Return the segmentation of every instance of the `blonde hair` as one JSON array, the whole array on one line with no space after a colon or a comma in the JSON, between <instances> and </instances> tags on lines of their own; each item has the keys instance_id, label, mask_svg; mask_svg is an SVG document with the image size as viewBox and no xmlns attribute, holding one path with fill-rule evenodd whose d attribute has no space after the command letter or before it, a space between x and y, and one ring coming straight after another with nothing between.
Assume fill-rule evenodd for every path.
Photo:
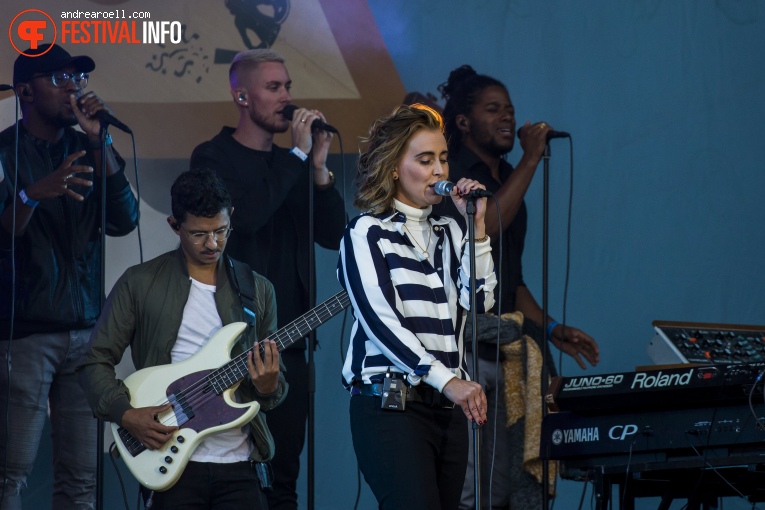
<instances>
[{"instance_id":1,"label":"blonde hair","mask_svg":"<svg viewBox=\"0 0 765 510\"><path fill-rule=\"evenodd\" d=\"M249 71L261 63L268 62L276 62L284 64L285 60L281 54L271 49L252 49L239 52L235 56L229 68L229 79L233 86L234 79L238 77L239 73L243 71Z\"/></svg>"},{"instance_id":2,"label":"blonde hair","mask_svg":"<svg viewBox=\"0 0 765 510\"><path fill-rule=\"evenodd\" d=\"M390 209L396 189L393 173L413 135L421 130L437 130L443 133L443 122L439 113L424 104L414 104L410 106L403 105L396 108L391 115L379 119L373 124L367 137L362 139L362 143L367 144L366 151L360 153L358 164L357 191L354 204L359 210L377 213Z\"/></svg>"}]
</instances>

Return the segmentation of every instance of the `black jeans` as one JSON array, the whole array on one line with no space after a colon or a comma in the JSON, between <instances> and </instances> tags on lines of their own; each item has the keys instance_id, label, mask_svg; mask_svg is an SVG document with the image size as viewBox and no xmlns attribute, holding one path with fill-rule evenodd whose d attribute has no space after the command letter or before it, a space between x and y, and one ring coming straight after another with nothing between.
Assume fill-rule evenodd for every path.
<instances>
[{"instance_id":1,"label":"black jeans","mask_svg":"<svg viewBox=\"0 0 765 510\"><path fill-rule=\"evenodd\" d=\"M308 370L305 349L286 349L280 354L286 369L285 377L289 385L289 392L285 400L276 408L266 413L270 430L274 438L276 453L271 462L274 477L273 484L273 491L267 494L269 510L294 510L298 509L296 486L300 465L300 457L305 443L308 406Z\"/></svg>"},{"instance_id":2,"label":"black jeans","mask_svg":"<svg viewBox=\"0 0 765 510\"><path fill-rule=\"evenodd\" d=\"M422 510L457 510L466 470L468 450L468 429L465 416L460 407L450 408L431 407L420 403L408 402L404 412L382 410L380 397L358 395L351 397L350 409L351 429L354 448L361 471L379 503L379 508L387 510L415 509Z\"/></svg>"},{"instance_id":3,"label":"black jeans","mask_svg":"<svg viewBox=\"0 0 765 510\"><path fill-rule=\"evenodd\" d=\"M177 483L170 490L153 493L151 510L268 510L264 494L262 493L255 469L249 461L232 463L211 463L189 462ZM145 503L149 496L150 490L140 487Z\"/></svg>"}]
</instances>

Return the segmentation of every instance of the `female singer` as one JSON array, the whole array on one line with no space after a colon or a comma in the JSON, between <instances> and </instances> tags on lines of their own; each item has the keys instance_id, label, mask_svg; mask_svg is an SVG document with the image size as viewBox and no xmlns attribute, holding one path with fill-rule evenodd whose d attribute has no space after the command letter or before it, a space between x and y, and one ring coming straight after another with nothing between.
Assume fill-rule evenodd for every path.
<instances>
[{"instance_id":1,"label":"female singer","mask_svg":"<svg viewBox=\"0 0 765 510\"><path fill-rule=\"evenodd\" d=\"M351 221L346 228L340 250L338 280L351 297L355 318L343 371L344 382L352 394L350 412L353 443L359 465L382 509L457 509L467 464L468 442L465 418L483 425L486 421L486 397L480 385L468 380L464 359L463 333L469 301L469 264L467 235L453 218L431 216L431 208L444 198L435 191L434 184L448 178L447 147L440 115L424 105L402 106L373 125L359 160L359 186L354 205L365 212ZM481 314L493 307L493 291L496 281L484 219L487 199L480 198L474 218L476 242L476 311ZM475 180L462 179L454 186L450 198L464 217L470 190L485 188Z\"/></svg>"}]
</instances>

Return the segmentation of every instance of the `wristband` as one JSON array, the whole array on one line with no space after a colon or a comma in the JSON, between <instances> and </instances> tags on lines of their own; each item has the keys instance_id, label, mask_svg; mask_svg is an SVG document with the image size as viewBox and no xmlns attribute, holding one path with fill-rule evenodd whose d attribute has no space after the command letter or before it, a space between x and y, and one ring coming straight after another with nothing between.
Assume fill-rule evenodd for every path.
<instances>
[{"instance_id":1,"label":"wristband","mask_svg":"<svg viewBox=\"0 0 765 510\"><path fill-rule=\"evenodd\" d=\"M98 150L101 148L101 144L100 140L90 140L88 143L88 149L93 150ZM111 145L113 144L111 135L107 132L105 139L105 144L106 146Z\"/></svg>"},{"instance_id":2,"label":"wristband","mask_svg":"<svg viewBox=\"0 0 765 510\"><path fill-rule=\"evenodd\" d=\"M557 321L553 320L548 324L547 329L547 337L548 339L552 339L552 334L555 327L560 324Z\"/></svg>"},{"instance_id":3,"label":"wristband","mask_svg":"<svg viewBox=\"0 0 765 510\"><path fill-rule=\"evenodd\" d=\"M296 156L304 162L306 161L308 157L306 153L304 153L301 149L296 146L295 145L290 152Z\"/></svg>"},{"instance_id":4,"label":"wristband","mask_svg":"<svg viewBox=\"0 0 765 510\"><path fill-rule=\"evenodd\" d=\"M36 201L28 197L25 191L25 189L23 189L19 192L19 196L22 202L26 205L32 208L36 207L39 203L39 201Z\"/></svg>"}]
</instances>

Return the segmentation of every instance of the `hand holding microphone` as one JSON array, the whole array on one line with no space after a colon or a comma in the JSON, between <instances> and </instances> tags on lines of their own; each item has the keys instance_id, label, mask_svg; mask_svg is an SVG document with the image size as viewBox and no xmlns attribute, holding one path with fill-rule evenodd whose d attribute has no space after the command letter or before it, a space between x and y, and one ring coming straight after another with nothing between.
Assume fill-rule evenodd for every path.
<instances>
[{"instance_id":1,"label":"hand holding microphone","mask_svg":"<svg viewBox=\"0 0 765 510\"><path fill-rule=\"evenodd\" d=\"M336 128L326 123L321 112L301 108L293 104L289 104L284 106L280 113L286 119L292 121L292 137L293 145L307 154L313 149L313 161L315 182L321 185L330 184L333 178L326 165L326 161L333 134L338 132ZM306 131L305 126L310 127ZM316 145L314 148L314 140Z\"/></svg>"},{"instance_id":2,"label":"hand holding microphone","mask_svg":"<svg viewBox=\"0 0 765 510\"><path fill-rule=\"evenodd\" d=\"M446 180L440 180L434 186L434 192L443 196L452 196L452 191L455 187L455 184ZM493 196L492 193L484 189L471 189L466 193L462 194L458 188L458 196L466 196L483 198Z\"/></svg>"},{"instance_id":3,"label":"hand holding microphone","mask_svg":"<svg viewBox=\"0 0 765 510\"><path fill-rule=\"evenodd\" d=\"M467 213L468 197L476 197L475 206L474 224L476 228L476 238L482 238L485 234L485 225L484 220L486 209L486 202L485 198L493 196L491 192L487 191L481 183L473 179L461 178L456 185L450 181L442 180L437 182L434 186L434 192L440 195L452 197L455 206L461 215L467 219ZM451 194L456 190L456 195Z\"/></svg>"},{"instance_id":4,"label":"hand holding microphone","mask_svg":"<svg viewBox=\"0 0 765 510\"><path fill-rule=\"evenodd\" d=\"M70 96L71 103L76 115L78 111L85 116L84 123L94 119L98 120L98 126L91 130L91 134L97 135L100 129L100 124L111 125L131 135L133 131L126 125L117 119L108 109L102 100L93 92L84 93L83 89L78 92ZM85 127L78 116L78 121L85 131Z\"/></svg>"},{"instance_id":5,"label":"hand holding microphone","mask_svg":"<svg viewBox=\"0 0 765 510\"><path fill-rule=\"evenodd\" d=\"M334 133L338 133L337 129L323 121L322 119L317 117L312 121L310 125L312 131L320 130ZM287 104L282 110L282 116L286 119L292 121L295 111L299 109L299 107L293 104Z\"/></svg>"},{"instance_id":6,"label":"hand holding microphone","mask_svg":"<svg viewBox=\"0 0 765 510\"><path fill-rule=\"evenodd\" d=\"M549 125L544 122L542 122L532 125L531 126L528 122L519 128L517 134L519 139L523 139L531 135L534 129L539 129L543 132L545 132L545 141L548 142L552 139L559 138L570 138L570 134L566 132L553 130Z\"/></svg>"}]
</instances>

